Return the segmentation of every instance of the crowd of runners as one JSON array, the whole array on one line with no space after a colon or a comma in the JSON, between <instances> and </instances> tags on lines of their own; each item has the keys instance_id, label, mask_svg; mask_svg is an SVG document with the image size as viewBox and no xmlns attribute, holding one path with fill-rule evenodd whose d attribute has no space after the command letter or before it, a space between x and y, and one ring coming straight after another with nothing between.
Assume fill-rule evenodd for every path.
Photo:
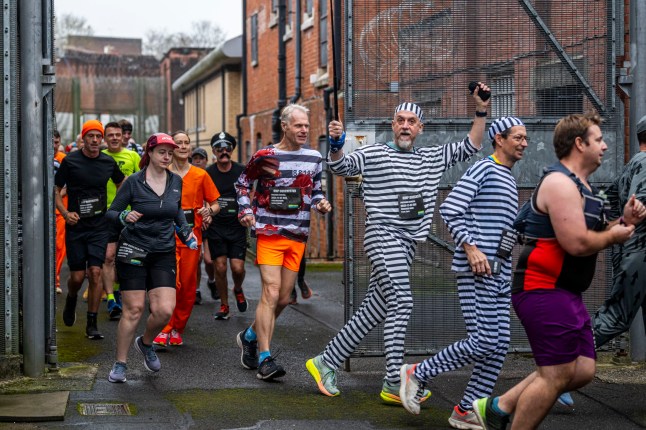
<instances>
[{"instance_id":1,"label":"crowd of runners","mask_svg":"<svg viewBox=\"0 0 646 430\"><path fill-rule=\"evenodd\" d=\"M156 348L180 345L194 305L200 304L199 283L203 264L211 297L220 301L215 320L229 319L232 302L241 313L249 308L243 289L249 233L256 241L255 255L261 281L261 294L252 324L236 336L242 366L266 381L286 376L287 371L270 351L275 324L285 307L296 302L295 285L305 300L313 295L304 278L304 257L312 211L324 214L332 210L321 185L322 161L338 176L361 176L366 215L364 247L372 268L367 294L358 309L320 354L304 363L322 395L340 396L337 370L370 331L382 322L386 364L380 399L419 415L421 402L429 400L435 376L472 364L471 378L448 419L453 428L467 429L536 429L556 401L571 405L569 392L588 384L595 374L595 349L627 330L645 299L643 266L646 208L646 116L635 126L641 149L604 194L587 180L600 165L606 149L598 115L577 113L562 118L555 127L553 145L558 162L547 167L530 200L520 208L513 170L531 141L521 117L493 118L487 130L488 87L480 82L472 93L476 109L470 131L461 141L419 148L414 141L424 130L424 114L419 105L408 101L394 108L392 141L361 146L351 153L344 153L345 133L341 121L329 123L329 153L324 155L309 147L309 109L292 103L281 111L282 140L256 151L245 166L231 160L237 140L224 130L211 138L212 165L205 149L192 146L187 132L155 133L140 147L131 140L132 125L125 121L103 124L93 119L85 123L75 149L65 155L55 132L55 171L57 291L61 292L58 275L65 253L70 270L63 312L64 325L75 324L78 296L86 277L88 281L86 336L91 339L103 339L96 320L104 293L110 318L119 321L115 361L107 379L113 383L127 382L127 354L132 345L142 354L145 367L154 373L162 369ZM493 153L474 162L438 209L456 245L452 265L467 336L417 364L404 364L406 330L414 303L409 278L417 244L425 241L430 232L440 178L454 164L472 159L488 141ZM505 394L492 396L509 347L511 305L525 327L537 369ZM615 244L613 294L591 319L580 297L592 281L598 252ZM512 268L512 248L521 243L520 261ZM147 311L144 333L136 335L138 323ZM229 291L228 269L234 284Z\"/></svg>"}]
</instances>

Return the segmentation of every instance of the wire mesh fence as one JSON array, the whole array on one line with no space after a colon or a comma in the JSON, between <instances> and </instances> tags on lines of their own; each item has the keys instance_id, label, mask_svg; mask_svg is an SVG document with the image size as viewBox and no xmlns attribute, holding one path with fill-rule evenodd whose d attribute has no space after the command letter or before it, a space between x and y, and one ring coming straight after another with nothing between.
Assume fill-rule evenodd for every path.
<instances>
[{"instance_id":1,"label":"wire mesh fence","mask_svg":"<svg viewBox=\"0 0 646 430\"><path fill-rule=\"evenodd\" d=\"M458 298L454 272L450 270L453 254L445 244L452 244L450 233L436 211L434 217L431 236L427 242L419 244L412 267L410 278L414 302L414 308L409 322L405 346L406 353L410 355L426 355L434 353L454 342L467 337ZM365 227L365 213L359 182L347 182L345 191L346 203L349 208L345 219L347 256L345 273L346 293L345 316L348 320L358 308L367 292L371 268L363 249L363 239ZM584 301L590 312L594 312L603 302L609 293L612 273L609 252L604 252L599 255L593 284L584 295ZM383 322L365 337L352 356L383 355ZM511 334L512 332L510 351L522 352L530 350L523 327L512 309ZM443 187L438 191L437 206L439 207L451 190L447 187ZM519 189L519 203L528 199L533 189ZM516 245L513 253L514 267L521 247Z\"/></svg>"}]
</instances>

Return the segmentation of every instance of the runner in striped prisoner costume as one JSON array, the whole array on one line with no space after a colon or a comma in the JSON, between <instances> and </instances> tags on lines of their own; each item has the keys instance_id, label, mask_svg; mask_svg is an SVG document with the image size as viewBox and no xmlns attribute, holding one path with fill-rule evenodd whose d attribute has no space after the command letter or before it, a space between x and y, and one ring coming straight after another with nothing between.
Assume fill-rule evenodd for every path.
<instances>
[{"instance_id":1,"label":"runner in striped prisoner costume","mask_svg":"<svg viewBox=\"0 0 646 430\"><path fill-rule=\"evenodd\" d=\"M521 120L514 117L503 117L493 122L488 133L494 149L493 155L480 160L467 170L440 207L440 214L448 227L456 246L451 269L457 273L457 289L468 338L457 341L421 363L402 367L402 392L400 396L405 408L415 414L419 414L419 402L415 399L416 390L405 390L410 385L425 385L438 375L475 362L472 374L461 401L453 410L449 423L454 428L480 428L472 408L473 400L491 395L510 344L511 251L516 241L513 224L518 208L516 183L510 169L522 158L528 142L526 129Z\"/></svg>"},{"instance_id":2,"label":"runner in striped prisoner costume","mask_svg":"<svg viewBox=\"0 0 646 430\"><path fill-rule=\"evenodd\" d=\"M344 141L343 126L339 121L332 121L329 126L330 140L330 161L328 165L335 174L342 176L362 175L365 207L367 212L364 248L372 267L368 291L360 307L342 329L330 342L323 353L307 361L306 366L323 394L334 397L340 393L336 385L336 371L343 361L347 360L368 332L384 320L384 342L386 357L386 374L380 396L385 402L399 404L399 369L403 363L404 345L407 325L414 304L409 282L409 274L417 242L424 242L429 235L438 185L443 172L457 162L467 160L480 149L485 129L486 108L488 104L475 95L477 113L468 136L464 140L440 146L417 148L412 145L423 128L423 115L420 107L412 103L403 103L396 108L392 126L395 141L364 146L345 156L341 150ZM484 84L480 84L481 89L489 90Z\"/></svg>"}]
</instances>

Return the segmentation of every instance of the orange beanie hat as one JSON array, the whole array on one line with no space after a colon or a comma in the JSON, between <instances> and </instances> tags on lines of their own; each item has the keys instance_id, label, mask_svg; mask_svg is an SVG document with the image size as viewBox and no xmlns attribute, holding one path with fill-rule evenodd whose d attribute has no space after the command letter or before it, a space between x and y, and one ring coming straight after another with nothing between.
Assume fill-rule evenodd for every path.
<instances>
[{"instance_id":1,"label":"orange beanie hat","mask_svg":"<svg viewBox=\"0 0 646 430\"><path fill-rule=\"evenodd\" d=\"M83 125L81 134L83 138L89 131L94 130L100 131L102 135L104 134L104 130L103 126L101 122L97 120L87 120Z\"/></svg>"}]
</instances>

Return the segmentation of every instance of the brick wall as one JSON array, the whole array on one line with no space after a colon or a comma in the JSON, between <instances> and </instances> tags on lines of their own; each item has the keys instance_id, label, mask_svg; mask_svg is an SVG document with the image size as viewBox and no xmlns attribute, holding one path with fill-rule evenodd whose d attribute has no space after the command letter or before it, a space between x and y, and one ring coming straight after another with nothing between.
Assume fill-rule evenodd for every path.
<instances>
[{"instance_id":1,"label":"brick wall","mask_svg":"<svg viewBox=\"0 0 646 430\"><path fill-rule=\"evenodd\" d=\"M248 0L245 21L247 36L247 65L247 116L241 120L242 139L240 143L241 159L243 163L247 161L253 152L270 143L272 138L272 115L277 106L278 96L278 34L277 15L270 12L271 0ZM310 19L301 19L303 25L298 29L293 27L290 38L286 40L286 92L288 101L295 93L295 31L301 31L301 95L297 103L304 105L310 109L310 143L312 148L319 150L318 139L326 135L327 125L323 97L325 88L333 81L326 74L332 71L331 26L328 18L328 54L329 64L323 68L319 68L320 19L319 2L323 1L329 4L329 0L314 0L313 15ZM334 255L338 258L343 256L343 182L341 178L334 177L332 183L326 186L334 188L333 214L335 226L334 230ZM326 218L313 211L311 233L306 255L313 258L327 258L327 225ZM252 65L251 52L251 17L257 14L258 30L258 62ZM341 98L339 110L343 112L343 104ZM296 19L292 16L291 21L294 26ZM310 77L317 82L311 84ZM296 9L293 2L292 11ZM303 13L305 1L301 0L303 4Z\"/></svg>"},{"instance_id":2,"label":"brick wall","mask_svg":"<svg viewBox=\"0 0 646 430\"><path fill-rule=\"evenodd\" d=\"M212 49L208 48L173 48L165 54L160 63L160 72L164 83L165 117L160 125L160 131L172 132L185 128L184 119L184 107L180 104L181 94L177 92L173 92L171 87L173 82L186 72L192 67Z\"/></svg>"}]
</instances>

